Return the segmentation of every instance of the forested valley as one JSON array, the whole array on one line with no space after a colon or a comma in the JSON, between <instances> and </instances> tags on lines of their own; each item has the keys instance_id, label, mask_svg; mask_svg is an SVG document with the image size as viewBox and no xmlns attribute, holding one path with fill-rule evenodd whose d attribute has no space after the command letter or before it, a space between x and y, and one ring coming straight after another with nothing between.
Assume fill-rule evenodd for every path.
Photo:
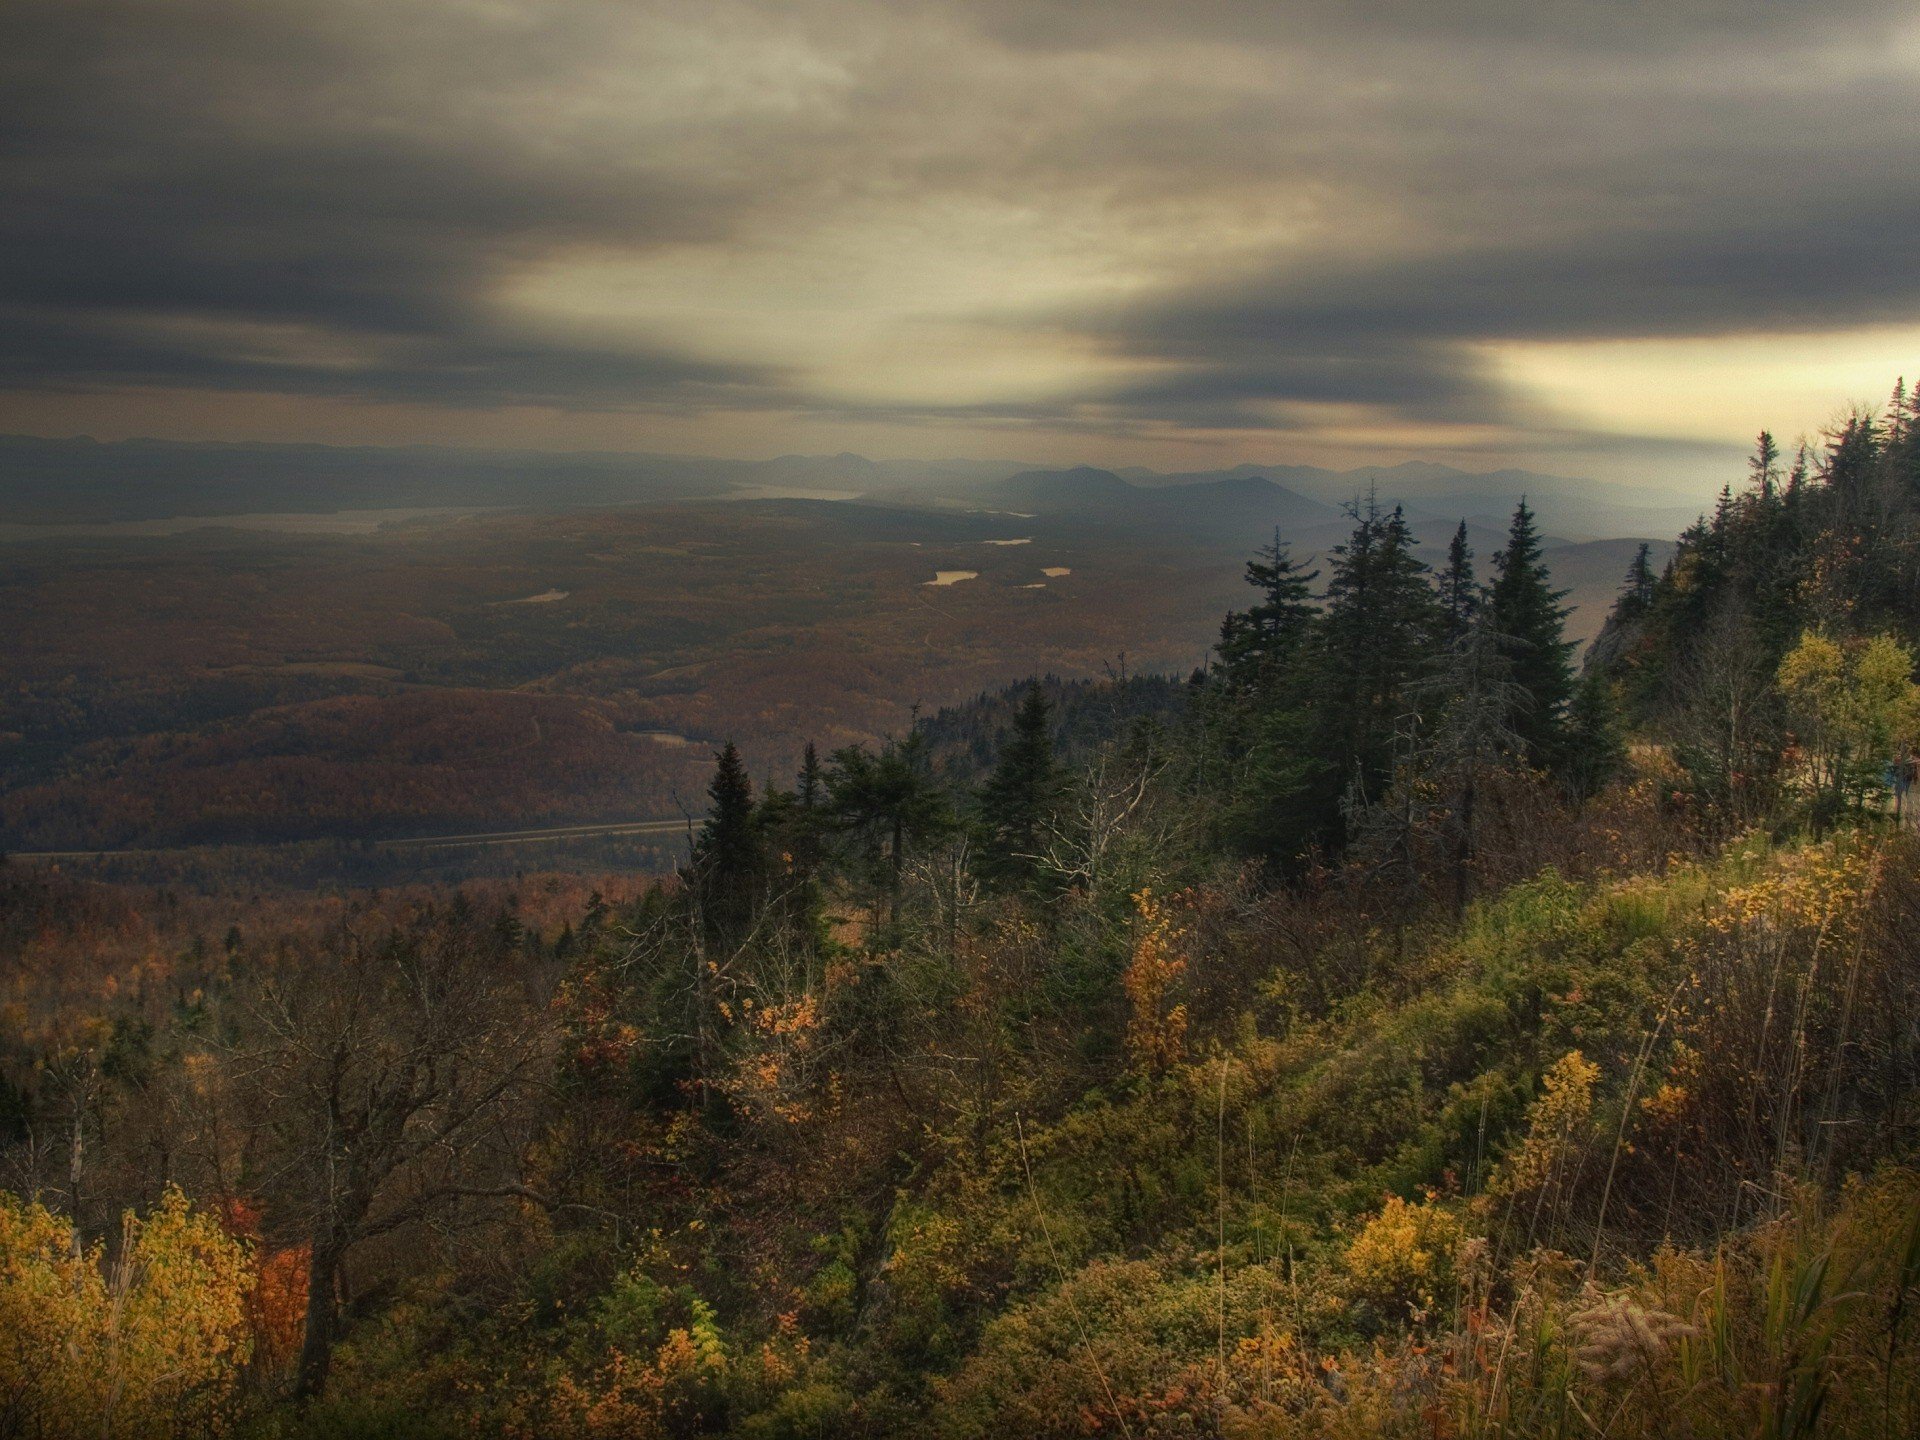
<instances>
[{"instance_id":1,"label":"forested valley","mask_svg":"<svg viewBox=\"0 0 1920 1440\"><path fill-rule=\"evenodd\" d=\"M544 879L284 897L240 910L215 895L109 886L24 860L0 865L0 1437L691 1437L1902 1436L1920 1433L1920 852L1910 785L1920 733L1920 407L1902 392L1792 458L1769 438L1662 567L1643 550L1583 662L1525 502L1497 553L1421 563L1402 512L1363 496L1345 542L1312 566L1251 535L1246 597L1195 674L1032 684L914 723L880 746L823 746L771 788L723 747L690 859L673 881Z\"/></svg>"}]
</instances>

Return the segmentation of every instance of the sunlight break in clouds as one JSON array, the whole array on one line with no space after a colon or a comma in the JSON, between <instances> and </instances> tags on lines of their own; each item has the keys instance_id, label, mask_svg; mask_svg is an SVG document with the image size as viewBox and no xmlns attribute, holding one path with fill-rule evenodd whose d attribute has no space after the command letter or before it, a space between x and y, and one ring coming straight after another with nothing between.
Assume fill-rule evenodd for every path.
<instances>
[{"instance_id":1,"label":"sunlight break in clouds","mask_svg":"<svg viewBox=\"0 0 1920 1440\"><path fill-rule=\"evenodd\" d=\"M0 231L0 427L27 431L631 446L751 454L810 447L1174 464L1249 457L1351 462L1417 455L1660 476L1743 444L1767 397L1816 395L1806 427L1883 387L1920 331L1920 272L1908 255L1919 212L1920 27L1891 0L1597 6L1492 0L1447 7L1405 0L1070 4L1047 0L662 0L613 7L594 0L256 0L18 0L0 15L0 180L10 201Z\"/></svg>"}]
</instances>

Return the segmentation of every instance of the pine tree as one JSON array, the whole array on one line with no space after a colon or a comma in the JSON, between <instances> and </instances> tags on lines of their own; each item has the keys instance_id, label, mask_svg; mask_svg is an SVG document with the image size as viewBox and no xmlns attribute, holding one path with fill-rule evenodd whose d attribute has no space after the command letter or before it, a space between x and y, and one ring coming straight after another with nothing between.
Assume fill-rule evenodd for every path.
<instances>
[{"instance_id":1,"label":"pine tree","mask_svg":"<svg viewBox=\"0 0 1920 1440\"><path fill-rule=\"evenodd\" d=\"M982 871L990 877L1025 882L1033 879L1042 826L1057 792L1058 773L1050 730L1051 707L1038 680L1030 683L993 770L979 795L979 811L983 833Z\"/></svg>"},{"instance_id":2,"label":"pine tree","mask_svg":"<svg viewBox=\"0 0 1920 1440\"><path fill-rule=\"evenodd\" d=\"M1568 710L1562 774L1568 791L1576 803L1584 802L1621 771L1626 761L1626 748L1617 706L1610 686L1599 673L1588 673L1578 683Z\"/></svg>"},{"instance_id":3,"label":"pine tree","mask_svg":"<svg viewBox=\"0 0 1920 1440\"><path fill-rule=\"evenodd\" d=\"M1482 608L1449 647L1442 670L1425 687L1448 701L1434 729L1425 761L1430 785L1445 798L1455 917L1463 913L1470 893L1473 863L1478 847L1481 793L1489 776L1523 745L1509 724L1523 696L1512 678L1513 666L1495 626L1493 613Z\"/></svg>"},{"instance_id":4,"label":"pine tree","mask_svg":"<svg viewBox=\"0 0 1920 1440\"><path fill-rule=\"evenodd\" d=\"M1450 641L1464 634L1478 606L1477 585L1472 565L1473 553L1468 544L1467 522L1462 518L1449 546L1447 564L1440 578L1439 590L1441 604L1445 612L1446 632Z\"/></svg>"},{"instance_id":5,"label":"pine tree","mask_svg":"<svg viewBox=\"0 0 1920 1440\"><path fill-rule=\"evenodd\" d=\"M1622 621L1635 619L1645 614L1653 602L1656 580L1650 560L1650 544L1643 542L1638 546L1615 605L1614 614Z\"/></svg>"},{"instance_id":6,"label":"pine tree","mask_svg":"<svg viewBox=\"0 0 1920 1440\"><path fill-rule=\"evenodd\" d=\"M1784 498L1790 511L1797 507L1805 493L1811 466L1807 446L1803 443L1798 446L1795 461L1789 472Z\"/></svg>"},{"instance_id":7,"label":"pine tree","mask_svg":"<svg viewBox=\"0 0 1920 1440\"><path fill-rule=\"evenodd\" d=\"M1531 511L1523 498L1514 512L1506 547L1495 556L1495 579L1488 596L1497 629L1502 636L1512 662L1512 678L1527 697L1510 722L1532 764L1553 764L1560 756L1565 711L1574 690L1570 659L1573 644L1564 638L1564 622L1570 611L1560 603L1567 592L1553 590Z\"/></svg>"},{"instance_id":8,"label":"pine tree","mask_svg":"<svg viewBox=\"0 0 1920 1440\"><path fill-rule=\"evenodd\" d=\"M708 788L709 810L694 846L692 872L701 903L704 925L710 943L725 945L737 942L751 926L762 862L750 779L735 745L730 739L716 756L715 772Z\"/></svg>"},{"instance_id":9,"label":"pine tree","mask_svg":"<svg viewBox=\"0 0 1920 1440\"><path fill-rule=\"evenodd\" d=\"M1261 599L1247 611L1229 613L1223 620L1218 650L1227 684L1244 689L1256 684L1286 658L1295 653L1317 614L1311 598L1311 585L1320 572L1306 570L1290 561L1288 550L1276 530L1273 540L1246 564L1246 582L1260 592Z\"/></svg>"},{"instance_id":10,"label":"pine tree","mask_svg":"<svg viewBox=\"0 0 1920 1440\"><path fill-rule=\"evenodd\" d=\"M797 777L796 796L801 810L812 812L822 803L824 781L823 770L814 741L809 740L805 746L802 763Z\"/></svg>"},{"instance_id":11,"label":"pine tree","mask_svg":"<svg viewBox=\"0 0 1920 1440\"><path fill-rule=\"evenodd\" d=\"M1220 662L1204 679L1194 706L1202 726L1192 765L1223 801L1216 816L1224 839L1243 852L1287 861L1319 836L1314 804L1302 800L1320 763L1312 750L1308 704L1317 676L1315 635L1322 619L1309 590L1318 573L1293 564L1278 533L1246 566L1246 579L1262 596L1248 611L1226 616L1217 650Z\"/></svg>"},{"instance_id":12,"label":"pine tree","mask_svg":"<svg viewBox=\"0 0 1920 1440\"><path fill-rule=\"evenodd\" d=\"M1780 452L1770 432L1763 430L1759 433L1754 454L1748 462L1754 489L1763 498L1771 500L1775 492L1780 476L1779 464Z\"/></svg>"},{"instance_id":13,"label":"pine tree","mask_svg":"<svg viewBox=\"0 0 1920 1440\"><path fill-rule=\"evenodd\" d=\"M874 884L874 918L877 931L884 898L889 932L898 932L908 846L948 831L952 821L950 799L929 772L923 732L915 728L904 740L886 742L877 755L855 746L836 751L826 772L828 815L850 834Z\"/></svg>"},{"instance_id":14,"label":"pine tree","mask_svg":"<svg viewBox=\"0 0 1920 1440\"><path fill-rule=\"evenodd\" d=\"M1320 796L1322 818L1329 823L1344 808L1350 812L1380 790L1391 770L1395 736L1409 703L1409 687L1429 669L1444 630L1445 614L1427 578L1427 567L1415 557L1413 536L1400 506L1385 513L1372 496L1348 509L1356 525L1348 541L1333 551L1326 610L1319 629L1313 702L1317 751L1332 764L1326 776L1333 788Z\"/></svg>"},{"instance_id":15,"label":"pine tree","mask_svg":"<svg viewBox=\"0 0 1920 1440\"><path fill-rule=\"evenodd\" d=\"M823 857L824 805L825 798L823 772L815 745L809 740L792 790L779 789L769 779L756 812L760 852L769 870L802 887L815 874Z\"/></svg>"}]
</instances>

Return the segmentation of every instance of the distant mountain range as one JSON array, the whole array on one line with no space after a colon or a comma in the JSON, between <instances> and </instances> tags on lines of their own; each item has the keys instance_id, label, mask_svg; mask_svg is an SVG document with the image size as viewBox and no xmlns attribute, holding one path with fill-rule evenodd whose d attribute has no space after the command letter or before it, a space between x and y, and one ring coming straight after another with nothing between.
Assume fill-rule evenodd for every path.
<instances>
[{"instance_id":1,"label":"distant mountain range","mask_svg":"<svg viewBox=\"0 0 1920 1440\"><path fill-rule=\"evenodd\" d=\"M1139 486L1108 470L1084 466L1063 470L1030 470L1001 479L935 487L898 488L868 497L908 503L944 502L1022 514L1069 517L1117 528L1142 528L1245 544L1248 538L1278 526L1291 533L1341 519L1338 509L1258 476L1217 478L1175 488Z\"/></svg>"},{"instance_id":2,"label":"distant mountain range","mask_svg":"<svg viewBox=\"0 0 1920 1440\"><path fill-rule=\"evenodd\" d=\"M1238 465L1225 470L1168 474L1129 466L1114 472L1132 484L1148 488L1216 487L1224 480L1263 478L1300 496L1339 507L1373 492L1385 503L1403 503L1410 520L1459 519L1504 529L1517 500L1524 496L1547 528L1572 537L1603 538L1624 535L1669 536L1684 528L1706 508L1705 503L1687 504L1665 491L1507 468L1489 472L1470 472L1436 462L1412 461L1390 466L1366 466L1343 470L1301 465Z\"/></svg>"},{"instance_id":3,"label":"distant mountain range","mask_svg":"<svg viewBox=\"0 0 1920 1440\"><path fill-rule=\"evenodd\" d=\"M395 447L123 441L0 436L0 522L81 523L188 516L425 507L565 507L766 493L859 495L877 503L971 507L1067 516L1123 527L1150 526L1198 537L1240 538L1277 524L1293 533L1340 520L1340 507L1373 490L1384 503L1402 503L1415 523L1445 521L1501 530L1519 496L1526 495L1546 530L1567 539L1673 535L1702 509L1657 491L1511 469L1476 474L1429 461L1336 470L1310 466L1243 464L1217 471L1164 473L1142 468L1035 468L1001 460L877 461L851 453L752 460L636 453L489 450L420 446Z\"/></svg>"}]
</instances>

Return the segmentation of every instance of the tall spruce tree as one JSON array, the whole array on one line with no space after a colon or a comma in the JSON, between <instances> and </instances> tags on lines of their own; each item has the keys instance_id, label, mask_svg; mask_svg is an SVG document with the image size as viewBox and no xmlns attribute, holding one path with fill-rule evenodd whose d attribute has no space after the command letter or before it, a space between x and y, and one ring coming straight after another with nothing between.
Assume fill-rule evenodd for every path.
<instances>
[{"instance_id":1,"label":"tall spruce tree","mask_svg":"<svg viewBox=\"0 0 1920 1440\"><path fill-rule=\"evenodd\" d=\"M1320 796L1322 814L1329 823L1379 793L1391 770L1396 732L1410 702L1409 688L1428 670L1444 633L1445 613L1428 579L1427 567L1415 557L1413 536L1400 506L1385 512L1373 496L1348 508L1356 526L1347 541L1333 550L1325 614L1318 628L1314 694L1315 741L1320 756L1331 763L1324 777L1330 786Z\"/></svg>"},{"instance_id":2,"label":"tall spruce tree","mask_svg":"<svg viewBox=\"0 0 1920 1440\"><path fill-rule=\"evenodd\" d=\"M1763 498L1771 500L1780 482L1780 451L1770 432L1763 429L1758 436L1754 455L1750 458L1749 467L1754 490Z\"/></svg>"},{"instance_id":3,"label":"tall spruce tree","mask_svg":"<svg viewBox=\"0 0 1920 1440\"><path fill-rule=\"evenodd\" d=\"M1456 640L1465 633L1478 607L1477 584L1472 565L1473 553L1468 543L1467 523L1463 518L1449 544L1446 569L1441 574L1439 588L1441 604L1445 614L1445 626L1448 640Z\"/></svg>"},{"instance_id":4,"label":"tall spruce tree","mask_svg":"<svg viewBox=\"0 0 1920 1440\"><path fill-rule=\"evenodd\" d=\"M1625 767L1627 752L1621 721L1611 685L1601 672L1588 672L1578 680L1567 714L1562 776L1566 790L1576 804L1584 803Z\"/></svg>"},{"instance_id":5,"label":"tall spruce tree","mask_svg":"<svg viewBox=\"0 0 1920 1440\"><path fill-rule=\"evenodd\" d=\"M788 916L806 919L818 900L817 878L826 859L825 832L827 823L824 771L815 745L809 740L791 792L768 785L756 815L761 858L770 877L779 875L778 885L768 885L769 892L777 891Z\"/></svg>"},{"instance_id":6,"label":"tall spruce tree","mask_svg":"<svg viewBox=\"0 0 1920 1440\"><path fill-rule=\"evenodd\" d=\"M1526 758L1535 765L1550 765L1561 759L1566 707L1572 698L1573 680L1570 658L1574 644L1564 638L1564 622L1570 610L1561 604L1567 592L1553 590L1532 512L1523 497L1514 511L1506 547L1494 556L1495 578L1487 597L1512 664L1512 680L1526 696L1509 723L1522 742Z\"/></svg>"},{"instance_id":7,"label":"tall spruce tree","mask_svg":"<svg viewBox=\"0 0 1920 1440\"><path fill-rule=\"evenodd\" d=\"M1623 619L1634 619L1646 613L1653 601L1657 579L1651 563L1649 542L1642 542L1638 546L1615 607L1615 613Z\"/></svg>"},{"instance_id":8,"label":"tall spruce tree","mask_svg":"<svg viewBox=\"0 0 1920 1440\"><path fill-rule=\"evenodd\" d=\"M1509 725L1521 695L1512 679L1512 666L1490 611L1481 609L1449 646L1439 672L1421 687L1446 704L1432 730L1424 760L1426 785L1444 804L1452 898L1456 918L1462 914L1469 898L1481 827L1481 797L1489 779L1522 744Z\"/></svg>"},{"instance_id":9,"label":"tall spruce tree","mask_svg":"<svg viewBox=\"0 0 1920 1440\"><path fill-rule=\"evenodd\" d=\"M1243 852L1286 862L1320 837L1320 820L1308 796L1320 764L1312 742L1309 700L1315 683L1314 638L1320 619L1309 588L1318 575L1293 563L1277 533L1246 567L1246 579L1261 597L1248 611L1229 614L1222 625L1217 664L1207 676L1195 709L1203 724L1193 758L1197 775L1205 776L1223 800L1217 815L1223 839Z\"/></svg>"},{"instance_id":10,"label":"tall spruce tree","mask_svg":"<svg viewBox=\"0 0 1920 1440\"><path fill-rule=\"evenodd\" d=\"M708 788L709 808L692 855L692 875L701 903L704 927L710 944L735 944L751 927L762 868L762 858L750 779L735 745L730 739L716 756L715 772Z\"/></svg>"},{"instance_id":11,"label":"tall spruce tree","mask_svg":"<svg viewBox=\"0 0 1920 1440\"><path fill-rule=\"evenodd\" d=\"M854 841L853 859L865 867L872 890L876 945L897 937L908 847L948 831L953 820L948 795L931 774L923 732L916 727L902 740L888 740L876 755L856 746L835 751L826 773L828 816ZM879 934L883 903L888 934Z\"/></svg>"},{"instance_id":12,"label":"tall spruce tree","mask_svg":"<svg viewBox=\"0 0 1920 1440\"><path fill-rule=\"evenodd\" d=\"M1246 580L1261 596L1246 612L1231 612L1224 618L1217 650L1226 684L1242 691L1254 687L1298 650L1317 613L1311 597L1311 584L1320 574L1293 563L1277 529L1272 540L1246 566Z\"/></svg>"},{"instance_id":13,"label":"tall spruce tree","mask_svg":"<svg viewBox=\"0 0 1920 1440\"><path fill-rule=\"evenodd\" d=\"M1029 685L991 773L980 791L979 806L983 845L979 865L989 878L1026 883L1038 873L1035 861L1046 817L1055 799L1059 776L1051 733L1051 707L1038 680Z\"/></svg>"}]
</instances>

